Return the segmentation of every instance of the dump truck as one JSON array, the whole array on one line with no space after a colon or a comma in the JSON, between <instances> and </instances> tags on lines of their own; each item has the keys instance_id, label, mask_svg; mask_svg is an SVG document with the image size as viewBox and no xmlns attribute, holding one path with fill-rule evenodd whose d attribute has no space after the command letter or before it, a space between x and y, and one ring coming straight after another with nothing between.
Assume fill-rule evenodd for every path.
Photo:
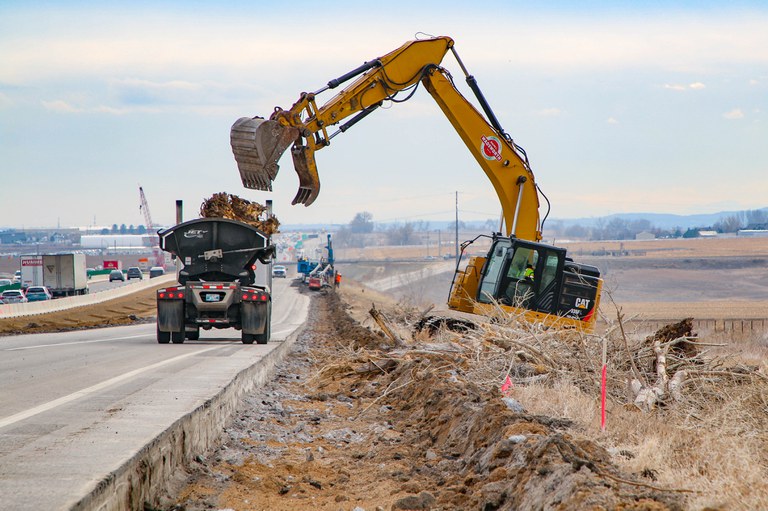
<instances>
[{"instance_id":1,"label":"dump truck","mask_svg":"<svg viewBox=\"0 0 768 511\"><path fill-rule=\"evenodd\" d=\"M243 222L221 218L202 218L185 222L165 230L158 231L160 248L176 257L182 265L178 272L178 284L157 290L157 342L162 343L183 343L185 339L198 340L201 330L234 328L240 331L243 344L267 344L271 333L271 264L276 250L268 235L256 228Z\"/></svg>"}]
</instances>

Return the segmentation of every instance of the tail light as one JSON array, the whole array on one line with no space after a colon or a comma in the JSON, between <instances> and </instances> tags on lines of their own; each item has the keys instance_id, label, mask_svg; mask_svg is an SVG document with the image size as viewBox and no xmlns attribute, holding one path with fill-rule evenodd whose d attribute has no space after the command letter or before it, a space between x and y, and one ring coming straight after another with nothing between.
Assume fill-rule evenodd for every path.
<instances>
[{"instance_id":1,"label":"tail light","mask_svg":"<svg viewBox=\"0 0 768 511\"><path fill-rule=\"evenodd\" d=\"M269 294L265 292L256 290L252 291L248 290L244 290L242 297L242 302L265 302L269 301Z\"/></svg>"},{"instance_id":2,"label":"tail light","mask_svg":"<svg viewBox=\"0 0 768 511\"><path fill-rule=\"evenodd\" d=\"M171 288L161 289L157 291L157 299L183 299L184 295L183 288L179 288L173 287L175 288Z\"/></svg>"}]
</instances>

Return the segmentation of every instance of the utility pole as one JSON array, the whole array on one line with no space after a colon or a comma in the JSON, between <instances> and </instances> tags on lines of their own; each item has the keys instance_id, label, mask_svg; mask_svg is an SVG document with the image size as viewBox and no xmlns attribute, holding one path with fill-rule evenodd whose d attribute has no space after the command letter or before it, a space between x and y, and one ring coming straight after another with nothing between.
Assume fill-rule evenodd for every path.
<instances>
[{"instance_id":1,"label":"utility pole","mask_svg":"<svg viewBox=\"0 0 768 511\"><path fill-rule=\"evenodd\" d=\"M459 229L458 210L458 190L455 193L455 258L458 263L459 256L458 229Z\"/></svg>"}]
</instances>

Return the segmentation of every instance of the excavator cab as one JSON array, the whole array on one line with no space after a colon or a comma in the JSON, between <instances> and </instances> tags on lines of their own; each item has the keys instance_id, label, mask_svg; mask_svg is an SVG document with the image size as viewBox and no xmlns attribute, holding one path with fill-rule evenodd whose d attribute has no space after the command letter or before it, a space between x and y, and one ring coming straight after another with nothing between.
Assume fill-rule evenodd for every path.
<instances>
[{"instance_id":1,"label":"excavator cab","mask_svg":"<svg viewBox=\"0 0 768 511\"><path fill-rule=\"evenodd\" d=\"M449 301L456 309L477 314L497 306L510 312L521 312L529 319L547 324L589 330L593 328L602 283L598 269L593 266L575 263L567 255L565 249L544 244L495 235L486 257L472 257L464 270L457 270ZM457 297L459 293L464 295L463 301Z\"/></svg>"}]
</instances>

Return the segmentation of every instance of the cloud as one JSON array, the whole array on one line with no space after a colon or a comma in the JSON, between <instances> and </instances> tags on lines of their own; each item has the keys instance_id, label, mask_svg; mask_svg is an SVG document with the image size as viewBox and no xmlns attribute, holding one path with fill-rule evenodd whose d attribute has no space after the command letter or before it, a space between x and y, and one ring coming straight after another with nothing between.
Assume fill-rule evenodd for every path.
<instances>
[{"instance_id":1,"label":"cloud","mask_svg":"<svg viewBox=\"0 0 768 511\"><path fill-rule=\"evenodd\" d=\"M62 113L75 113L80 112L83 110L78 108L63 100L54 100L52 101L43 101L41 102L44 108L51 111Z\"/></svg>"},{"instance_id":2,"label":"cloud","mask_svg":"<svg viewBox=\"0 0 768 511\"><path fill-rule=\"evenodd\" d=\"M13 105L13 101L6 95L1 92L0 93L0 109L7 108Z\"/></svg>"},{"instance_id":3,"label":"cloud","mask_svg":"<svg viewBox=\"0 0 768 511\"><path fill-rule=\"evenodd\" d=\"M760 82L758 80L754 79L750 79L748 83L749 83L750 86L755 86L759 84Z\"/></svg>"},{"instance_id":4,"label":"cloud","mask_svg":"<svg viewBox=\"0 0 768 511\"><path fill-rule=\"evenodd\" d=\"M606 121L607 124L615 125L619 124L619 121L613 117L609 117Z\"/></svg>"},{"instance_id":5,"label":"cloud","mask_svg":"<svg viewBox=\"0 0 768 511\"><path fill-rule=\"evenodd\" d=\"M334 38L285 37L281 9L267 11L257 6L261 13L222 11L200 23L192 14L162 8L120 12L95 12L82 8L50 9L41 28L39 12L22 10L12 31L0 36L0 80L17 84L52 76L101 75L117 76L163 74L171 70L215 69L224 75L257 76L267 67L287 72L320 64L307 64L309 47L314 55L322 55L328 69L353 67L365 59L381 55L413 36L404 29L397 10L377 18L377 26L351 24ZM748 18L737 13L690 16L684 13L670 13L642 18L617 14L597 17L586 12L575 20L572 12L546 18L546 22L536 20L516 28L516 41L524 42L525 50L507 55L510 66L576 71L604 68L627 69L710 70L725 64L749 63L763 65L768 59L768 17L761 11ZM455 37L457 50L470 64L499 66L498 52L488 50L497 47L497 33L504 28L505 10L494 20L474 21L459 10L436 20L427 7L413 10L411 24L441 23ZM338 22L338 10L329 8L317 21ZM259 30L254 30L253 19L259 19Z\"/></svg>"},{"instance_id":6,"label":"cloud","mask_svg":"<svg viewBox=\"0 0 768 511\"><path fill-rule=\"evenodd\" d=\"M723 114L724 118L732 120L741 119L745 116L743 112L740 108L737 108Z\"/></svg>"},{"instance_id":7,"label":"cloud","mask_svg":"<svg viewBox=\"0 0 768 511\"><path fill-rule=\"evenodd\" d=\"M204 87L200 84L187 81L177 80L162 82L157 82L148 80L136 79L114 79L111 84L120 87L126 87L135 88L158 91L198 91Z\"/></svg>"},{"instance_id":8,"label":"cloud","mask_svg":"<svg viewBox=\"0 0 768 511\"><path fill-rule=\"evenodd\" d=\"M554 117L559 116L562 112L560 109L552 107L553 108L546 108L538 112L540 116L550 117Z\"/></svg>"},{"instance_id":9,"label":"cloud","mask_svg":"<svg viewBox=\"0 0 768 511\"><path fill-rule=\"evenodd\" d=\"M666 89L678 91L695 90L700 90L705 88L707 86L701 82L695 82L688 85L676 84L665 84L664 87Z\"/></svg>"}]
</instances>

